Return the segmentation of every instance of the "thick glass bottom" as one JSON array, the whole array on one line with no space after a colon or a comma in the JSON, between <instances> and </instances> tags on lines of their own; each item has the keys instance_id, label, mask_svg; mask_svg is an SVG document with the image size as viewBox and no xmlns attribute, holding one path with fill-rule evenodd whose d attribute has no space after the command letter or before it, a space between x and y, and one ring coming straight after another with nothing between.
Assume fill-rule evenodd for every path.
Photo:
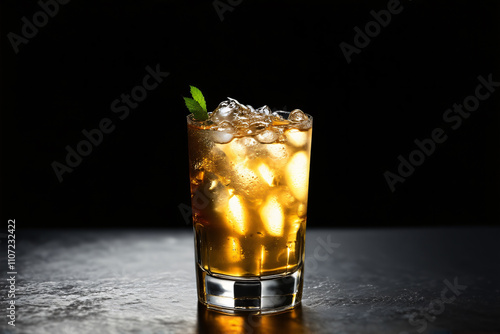
<instances>
[{"instance_id":1,"label":"thick glass bottom","mask_svg":"<svg viewBox=\"0 0 500 334\"><path fill-rule=\"evenodd\" d=\"M197 264L197 273L198 295L199 301L209 308L217 310L224 313L233 313L249 311L261 314L280 312L294 307L300 303L302 295L303 275L303 266L293 273L281 276L277 275L255 278L248 278L228 276L223 275L217 276L212 275L204 270Z\"/></svg>"}]
</instances>

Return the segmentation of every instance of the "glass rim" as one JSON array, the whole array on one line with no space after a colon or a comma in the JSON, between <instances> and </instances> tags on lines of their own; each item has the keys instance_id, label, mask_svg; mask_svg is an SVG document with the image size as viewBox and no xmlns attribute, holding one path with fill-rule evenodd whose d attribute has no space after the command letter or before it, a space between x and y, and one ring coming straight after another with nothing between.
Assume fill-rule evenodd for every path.
<instances>
[{"instance_id":1,"label":"glass rim","mask_svg":"<svg viewBox=\"0 0 500 334\"><path fill-rule=\"evenodd\" d=\"M288 117L291 112L292 111L288 111L278 110L277 111L273 111L273 113L283 114L287 115L287 118L285 119L288 119ZM309 114L304 112L301 110L309 119L311 121L313 120L313 116Z\"/></svg>"},{"instance_id":2,"label":"glass rim","mask_svg":"<svg viewBox=\"0 0 500 334\"><path fill-rule=\"evenodd\" d=\"M189 125L190 124L201 124L206 121L200 121L193 119L194 114L190 113L186 116ZM279 110L277 111L273 111L273 113L283 114L287 116L286 119L287 121L291 111L287 111ZM304 112L304 114L308 117L310 122L312 123L313 119L313 116L309 114ZM208 112L208 115L211 115L212 113L213 112Z\"/></svg>"}]
</instances>

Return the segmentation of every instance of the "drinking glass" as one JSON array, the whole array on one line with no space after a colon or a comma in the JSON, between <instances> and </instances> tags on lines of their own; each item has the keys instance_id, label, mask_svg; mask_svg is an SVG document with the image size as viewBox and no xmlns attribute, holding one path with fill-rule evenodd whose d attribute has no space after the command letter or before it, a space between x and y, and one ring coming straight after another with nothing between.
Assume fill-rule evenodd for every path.
<instances>
[{"instance_id":1,"label":"drinking glass","mask_svg":"<svg viewBox=\"0 0 500 334\"><path fill-rule=\"evenodd\" d=\"M190 183L195 245L197 287L199 301L208 307L227 313L234 313L238 311L255 311L259 313L272 313L292 308L301 302L304 271L304 260L309 174L312 128L312 116L305 114L308 121L298 122L289 120L290 112L277 112L277 117L264 128L252 127L244 134L235 135L207 122L197 122L191 115L187 117Z\"/></svg>"}]
</instances>

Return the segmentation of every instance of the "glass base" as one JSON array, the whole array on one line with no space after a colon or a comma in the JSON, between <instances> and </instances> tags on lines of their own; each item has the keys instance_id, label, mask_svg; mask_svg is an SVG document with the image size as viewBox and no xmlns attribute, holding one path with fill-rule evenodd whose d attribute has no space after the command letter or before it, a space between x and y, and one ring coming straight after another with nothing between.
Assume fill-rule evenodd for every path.
<instances>
[{"instance_id":1,"label":"glass base","mask_svg":"<svg viewBox=\"0 0 500 334\"><path fill-rule=\"evenodd\" d=\"M253 312L260 314L272 313L279 312L293 308L300 303L302 295L303 277L303 266L293 273L285 275L280 275L266 276L258 278L247 278L222 275L214 276L204 270L197 264L197 273L198 295L199 301L209 308L217 310L224 313Z\"/></svg>"}]
</instances>

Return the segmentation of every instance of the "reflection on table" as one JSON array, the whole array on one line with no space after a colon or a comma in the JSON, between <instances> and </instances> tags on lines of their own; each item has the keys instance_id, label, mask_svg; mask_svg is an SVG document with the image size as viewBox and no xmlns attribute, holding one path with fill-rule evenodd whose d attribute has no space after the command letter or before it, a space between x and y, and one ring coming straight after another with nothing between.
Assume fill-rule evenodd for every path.
<instances>
[{"instance_id":1,"label":"reflection on table","mask_svg":"<svg viewBox=\"0 0 500 334\"><path fill-rule=\"evenodd\" d=\"M234 315L226 314L213 310L207 308L198 302L197 321L197 334L211 333L224 334L234 334L287 333L312 333L303 326L302 307L300 304L294 309L274 314L259 315L252 312L239 313Z\"/></svg>"}]
</instances>

